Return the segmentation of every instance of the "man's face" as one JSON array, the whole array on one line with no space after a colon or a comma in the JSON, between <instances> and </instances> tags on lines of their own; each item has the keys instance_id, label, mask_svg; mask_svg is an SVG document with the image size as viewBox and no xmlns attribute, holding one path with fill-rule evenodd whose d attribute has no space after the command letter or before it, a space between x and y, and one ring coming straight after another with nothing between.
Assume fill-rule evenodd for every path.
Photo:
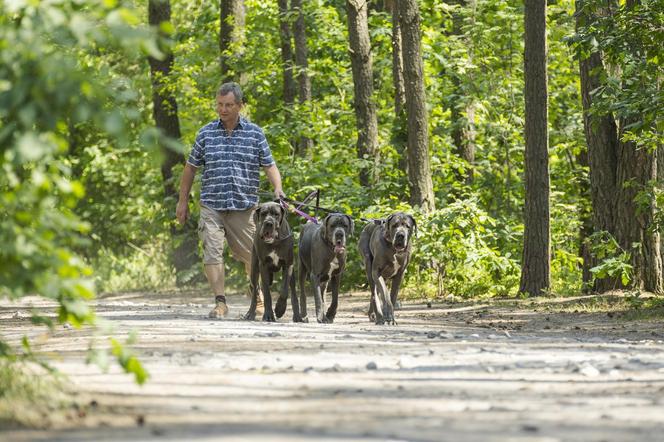
<instances>
[{"instance_id":1,"label":"man's face","mask_svg":"<svg viewBox=\"0 0 664 442\"><path fill-rule=\"evenodd\" d=\"M234 128L238 120L239 113L242 107L241 103L237 103L233 93L229 92L228 94L216 97L216 107L219 117L224 124L225 128L230 130Z\"/></svg>"}]
</instances>

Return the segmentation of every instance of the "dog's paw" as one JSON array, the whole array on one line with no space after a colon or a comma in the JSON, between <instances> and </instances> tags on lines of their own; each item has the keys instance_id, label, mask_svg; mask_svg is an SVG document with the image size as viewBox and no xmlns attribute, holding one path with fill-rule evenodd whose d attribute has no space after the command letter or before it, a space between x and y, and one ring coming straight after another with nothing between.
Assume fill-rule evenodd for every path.
<instances>
[{"instance_id":1,"label":"dog's paw","mask_svg":"<svg viewBox=\"0 0 664 442\"><path fill-rule=\"evenodd\" d=\"M327 318L328 322L329 323L333 323L336 315L336 312L332 314L328 312L325 316Z\"/></svg>"},{"instance_id":2,"label":"dog's paw","mask_svg":"<svg viewBox=\"0 0 664 442\"><path fill-rule=\"evenodd\" d=\"M294 315L292 321L295 323L302 323L304 322L303 318L298 315Z\"/></svg>"},{"instance_id":3,"label":"dog's paw","mask_svg":"<svg viewBox=\"0 0 664 442\"><path fill-rule=\"evenodd\" d=\"M375 322L376 320L376 314L374 312L370 312L368 315L368 317L370 321L371 322Z\"/></svg>"},{"instance_id":4,"label":"dog's paw","mask_svg":"<svg viewBox=\"0 0 664 442\"><path fill-rule=\"evenodd\" d=\"M301 322L304 323L309 323L309 318L306 316L305 316L301 318Z\"/></svg>"},{"instance_id":5,"label":"dog's paw","mask_svg":"<svg viewBox=\"0 0 664 442\"><path fill-rule=\"evenodd\" d=\"M264 322L276 322L276 320L273 312L266 310L263 315L262 320Z\"/></svg>"},{"instance_id":6,"label":"dog's paw","mask_svg":"<svg viewBox=\"0 0 664 442\"><path fill-rule=\"evenodd\" d=\"M277 302L276 303L274 311L277 318L281 318L284 314L286 310L287 304L287 298L278 298Z\"/></svg>"},{"instance_id":7,"label":"dog's paw","mask_svg":"<svg viewBox=\"0 0 664 442\"><path fill-rule=\"evenodd\" d=\"M249 311L243 315L240 316L240 319L248 321L254 321L256 317L256 312L254 311Z\"/></svg>"},{"instance_id":8,"label":"dog's paw","mask_svg":"<svg viewBox=\"0 0 664 442\"><path fill-rule=\"evenodd\" d=\"M318 316L317 319L318 323L329 323L331 322L326 315L320 315L322 316Z\"/></svg>"}]
</instances>

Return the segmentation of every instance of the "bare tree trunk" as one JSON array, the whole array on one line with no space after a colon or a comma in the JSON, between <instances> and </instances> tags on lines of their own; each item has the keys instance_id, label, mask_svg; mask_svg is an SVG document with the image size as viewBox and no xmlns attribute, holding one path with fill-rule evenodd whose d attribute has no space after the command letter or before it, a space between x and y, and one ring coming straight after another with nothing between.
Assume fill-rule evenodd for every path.
<instances>
[{"instance_id":1,"label":"bare tree trunk","mask_svg":"<svg viewBox=\"0 0 664 442\"><path fill-rule=\"evenodd\" d=\"M297 69L297 74L299 94L299 101L301 108L308 109L312 94L311 87L311 80L308 71L308 53L306 33L305 18L303 7L302 0L291 0L291 5L293 12L297 12L297 17L294 26L294 35L296 52L295 57ZM298 141L297 151L300 156L308 156L313 146L313 140L301 134Z\"/></svg>"},{"instance_id":2,"label":"bare tree trunk","mask_svg":"<svg viewBox=\"0 0 664 442\"><path fill-rule=\"evenodd\" d=\"M525 91L525 183L524 242L520 291L534 297L546 293L550 287L550 220L549 199L550 187L548 166L547 89L546 0L525 0L525 50L524 57Z\"/></svg>"},{"instance_id":3,"label":"bare tree trunk","mask_svg":"<svg viewBox=\"0 0 664 442\"><path fill-rule=\"evenodd\" d=\"M399 0L385 0L385 8L391 13L392 31L392 74L394 90L394 105L395 115L392 133L392 142L399 155L398 162L398 166L408 177L407 144L407 118L405 110L406 101L405 96L405 89L403 73L403 55L401 29L400 25L398 4Z\"/></svg>"},{"instance_id":4,"label":"bare tree trunk","mask_svg":"<svg viewBox=\"0 0 664 442\"><path fill-rule=\"evenodd\" d=\"M466 162L466 168L462 171L458 171L457 176L459 181L471 186L473 179L473 167L475 159L475 138L476 134L475 127L475 105L471 96L469 96L464 85L464 80L458 73L454 72L451 76L452 82L456 90L455 96L460 97L451 107L452 133L457 155ZM453 15L453 34L460 37L463 36L463 14L458 12ZM460 7L469 7L474 10L476 0L459 0ZM466 37L465 42L468 47L471 42Z\"/></svg>"},{"instance_id":5,"label":"bare tree trunk","mask_svg":"<svg viewBox=\"0 0 664 442\"><path fill-rule=\"evenodd\" d=\"M399 0L386 0L385 6L391 14L392 20L392 36L391 40L392 48L392 75L394 87L394 109L397 116L401 115L405 108L405 90L403 74L403 58L401 30L399 21L398 4Z\"/></svg>"},{"instance_id":6,"label":"bare tree trunk","mask_svg":"<svg viewBox=\"0 0 664 442\"><path fill-rule=\"evenodd\" d=\"M223 82L234 81L244 84L245 82L246 73L242 72L235 72L234 62L240 59L243 52L241 48L245 23L245 13L244 0L220 0L220 32L219 36L220 58L220 67L221 77Z\"/></svg>"},{"instance_id":7,"label":"bare tree trunk","mask_svg":"<svg viewBox=\"0 0 664 442\"><path fill-rule=\"evenodd\" d=\"M293 63L293 53L291 39L292 37L290 28L288 0L278 0L281 51L281 55L283 68L283 97L285 109L284 116L284 122L288 128L292 120L294 110L293 106L296 94L296 86L293 73L294 68ZM290 142L293 151L296 152L297 148L296 140L291 137Z\"/></svg>"},{"instance_id":8,"label":"bare tree trunk","mask_svg":"<svg viewBox=\"0 0 664 442\"><path fill-rule=\"evenodd\" d=\"M167 88L169 78L174 60L173 54L168 47L164 45L161 49L165 56L162 60L149 57L153 95L153 116L156 125L161 131L160 146L163 156L161 171L164 189L164 209L168 215L173 216L178 197L178 190L174 181L173 167L184 162L184 156L169 147L164 142L164 136L177 140L181 138L176 98ZM197 239L195 227L187 223L184 230L180 233L173 227L171 231L171 236L175 245L171 259L176 271L180 272L191 267L200 261L197 255ZM149 24L159 29L161 23L170 21L171 12L169 0L149 0L148 9Z\"/></svg>"},{"instance_id":9,"label":"bare tree trunk","mask_svg":"<svg viewBox=\"0 0 664 442\"><path fill-rule=\"evenodd\" d=\"M622 248L631 252L631 261L634 271L633 287L640 289L658 293L663 293L662 278L662 259L660 249L660 233L653 228L654 222L654 203L651 201L640 206L637 200L637 194L641 191L647 190L657 178L657 161L655 156L646 149L637 149L633 142L619 142L618 157L617 179L620 184L617 195L616 214L616 229L618 241ZM621 121L621 137L625 126L633 121ZM635 250L631 247L636 243L640 243L640 248Z\"/></svg>"},{"instance_id":10,"label":"bare tree trunk","mask_svg":"<svg viewBox=\"0 0 664 442\"><path fill-rule=\"evenodd\" d=\"M428 146L428 120L426 108L426 98L424 85L423 66L420 47L420 18L417 0L399 0L399 9L400 25L402 33L405 89L408 120L408 174L410 190L410 203L421 207L424 212L435 210L435 204Z\"/></svg>"},{"instance_id":11,"label":"bare tree trunk","mask_svg":"<svg viewBox=\"0 0 664 442\"><path fill-rule=\"evenodd\" d=\"M377 159L377 119L375 105L373 98L373 74L368 25L367 7L368 3L366 0L347 0L349 38L350 42L350 52L354 85L354 104L356 116L358 135L357 146L358 158L369 162L374 166L362 167L359 174L360 184L365 187L370 186L375 180L375 175Z\"/></svg>"},{"instance_id":12,"label":"bare tree trunk","mask_svg":"<svg viewBox=\"0 0 664 442\"><path fill-rule=\"evenodd\" d=\"M630 253L633 270L632 287L660 293L664 290L660 233L654 229L654 202L649 201L640 205L635 201L639 192L648 191L652 183L658 179L658 157L644 149L639 149L631 142L621 141L624 129L633 121L623 119L618 130L613 114L593 115L590 111L592 104L592 91L602 86L602 79L605 68L599 53L595 52L580 61L581 88L584 112L584 124L589 157L593 222L595 231L607 231L614 236L621 247ZM591 25L595 14L605 14L611 11L590 11L581 8L577 1L577 27ZM596 281L595 290L603 292L622 285L618 279L606 278ZM637 2L628 0L627 7L631 9ZM638 248L633 248L633 244L639 244Z\"/></svg>"},{"instance_id":13,"label":"bare tree trunk","mask_svg":"<svg viewBox=\"0 0 664 442\"><path fill-rule=\"evenodd\" d=\"M592 99L591 92L601 86L600 78L605 69L599 53L595 52L588 57L580 60L580 80L585 136L588 149L588 160L590 180L590 196L592 203L592 224L595 231L605 231L616 237L615 215L617 188L617 181L616 177L618 144L616 123L612 115L596 116L591 113ZM599 292L610 290L620 285L619 279L613 278L596 279L593 289ZM577 0L576 28L586 24L587 16L579 9ZM593 267L599 263L594 258L591 263Z\"/></svg>"},{"instance_id":14,"label":"bare tree trunk","mask_svg":"<svg viewBox=\"0 0 664 442\"><path fill-rule=\"evenodd\" d=\"M291 37L290 24L288 18L289 11L288 4L288 0L278 0L281 49L281 53L283 66L283 99L286 106L290 111L294 102L296 94L296 86L293 74L293 53L291 41ZM287 117L291 114L287 112Z\"/></svg>"}]
</instances>

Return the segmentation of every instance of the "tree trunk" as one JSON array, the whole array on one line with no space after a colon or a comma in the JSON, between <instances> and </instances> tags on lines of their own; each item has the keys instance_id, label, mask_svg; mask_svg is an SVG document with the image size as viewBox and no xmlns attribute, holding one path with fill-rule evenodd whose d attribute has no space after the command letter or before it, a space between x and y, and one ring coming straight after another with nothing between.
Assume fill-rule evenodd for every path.
<instances>
[{"instance_id":1,"label":"tree trunk","mask_svg":"<svg viewBox=\"0 0 664 442\"><path fill-rule=\"evenodd\" d=\"M403 73L403 55L401 30L399 18L398 0L385 0L385 8L391 13L392 31L391 41L392 45L392 75L394 91L394 106L395 116L392 131L392 142L398 154L398 167L408 176L408 165L406 148L407 146L407 118L405 110L405 89Z\"/></svg>"},{"instance_id":2,"label":"tree trunk","mask_svg":"<svg viewBox=\"0 0 664 442\"><path fill-rule=\"evenodd\" d=\"M537 296L546 293L550 287L550 223L549 200L550 187L548 167L547 98L547 89L546 0L525 0L525 51L524 56L525 94L525 182L524 243L520 291L531 296Z\"/></svg>"},{"instance_id":3,"label":"tree trunk","mask_svg":"<svg viewBox=\"0 0 664 442\"><path fill-rule=\"evenodd\" d=\"M294 102L296 94L296 86L293 74L293 53L291 41L291 37L290 24L288 18L289 11L288 4L288 0L278 0L281 49L281 54L283 66L283 98L285 105L292 112L292 106ZM287 117L290 116L290 112L287 112Z\"/></svg>"},{"instance_id":4,"label":"tree trunk","mask_svg":"<svg viewBox=\"0 0 664 442\"><path fill-rule=\"evenodd\" d=\"M308 53L306 33L305 18L303 7L302 0L291 0L291 5L293 12L297 12L297 17L294 24L294 35L296 52L295 57L297 68L297 75L299 94L299 102L302 109L308 109L311 99L311 80L308 71ZM303 157L308 155L313 147L313 140L301 134L297 144L297 153Z\"/></svg>"},{"instance_id":5,"label":"tree trunk","mask_svg":"<svg viewBox=\"0 0 664 442\"><path fill-rule=\"evenodd\" d=\"M241 59L242 53L241 45L243 40L243 33L245 25L245 15L244 0L220 0L220 32L219 36L220 58L220 69L222 82L236 81L244 85L246 74L243 72L235 72L235 61Z\"/></svg>"},{"instance_id":6,"label":"tree trunk","mask_svg":"<svg viewBox=\"0 0 664 442\"><path fill-rule=\"evenodd\" d=\"M377 120L375 104L373 100L373 75L368 26L367 5L367 0L347 0L350 52L354 85L354 103L358 134L357 147L358 157L373 166L365 166L360 169L359 177L361 186L367 187L374 183L377 158Z\"/></svg>"},{"instance_id":7,"label":"tree trunk","mask_svg":"<svg viewBox=\"0 0 664 442\"><path fill-rule=\"evenodd\" d=\"M592 203L592 223L594 231L606 231L616 238L615 219L615 209L617 190L616 180L617 158L617 130L615 121L612 115L599 116L591 114L592 99L591 92L601 86L600 79L604 70L604 66L599 53L594 52L587 58L580 59L580 81L585 135L588 151L588 160L590 180L590 196ZM593 289L601 293L620 286L620 279L612 278L596 279ZM576 24L577 28L585 25L588 18L579 8L577 2ZM593 258L591 265L595 266L600 263Z\"/></svg>"},{"instance_id":8,"label":"tree trunk","mask_svg":"<svg viewBox=\"0 0 664 442\"><path fill-rule=\"evenodd\" d=\"M291 39L291 26L288 18L289 16L288 0L278 0L281 51L281 55L283 68L283 98L285 110L284 115L284 122L287 127L290 127L294 111L293 106L296 94L296 86L293 73L294 68L293 63L293 53ZM290 143L294 153L297 150L295 138L290 138Z\"/></svg>"},{"instance_id":9,"label":"tree trunk","mask_svg":"<svg viewBox=\"0 0 664 442\"><path fill-rule=\"evenodd\" d=\"M399 0L399 13L402 36L405 87L408 124L408 175L410 190L410 204L421 207L424 212L435 210L435 205L428 147L428 125L422 61L420 46L420 18L417 0Z\"/></svg>"},{"instance_id":10,"label":"tree trunk","mask_svg":"<svg viewBox=\"0 0 664 442\"><path fill-rule=\"evenodd\" d=\"M652 183L658 179L658 160L656 155L644 149L637 149L633 143L622 141L622 133L632 120L621 120L619 133L613 114L593 115L590 111L592 104L592 91L602 86L602 79L605 68L599 53L595 52L580 61L580 74L584 116L584 123L589 159L594 231L607 231L614 236L621 248L630 253L633 270L632 286L639 289L660 293L664 290L662 278L662 257L660 235L654 229L654 202L648 201L639 206L635 200L639 192L649 190ZM581 8L577 1L577 27L592 25L593 13L607 13L607 11L589 11ZM619 280L611 278L596 281L595 290L602 292L622 286ZM637 2L627 1L627 8L633 7Z\"/></svg>"},{"instance_id":11,"label":"tree trunk","mask_svg":"<svg viewBox=\"0 0 664 442\"><path fill-rule=\"evenodd\" d=\"M392 49L392 74L394 89L394 109L397 116L401 115L405 108L405 90L403 74L403 58L401 30L399 20L398 4L399 0L390 0L385 2L385 6L391 14L392 20L392 35L391 39Z\"/></svg>"},{"instance_id":12,"label":"tree trunk","mask_svg":"<svg viewBox=\"0 0 664 442\"><path fill-rule=\"evenodd\" d=\"M153 95L153 116L156 125L161 131L160 146L163 157L161 168L164 190L164 208L169 217L174 215L178 197L178 192L173 174L173 166L184 163L184 156L167 146L164 140L165 136L179 141L181 136L175 96L166 88L174 60L173 54L165 44L161 49L165 56L162 60L149 57ZM171 236L175 245L171 260L177 272L188 269L199 262L196 230L194 226L186 223L184 231L178 232L175 227L171 228ZM170 21L170 0L149 0L149 24L158 28L161 23Z\"/></svg>"},{"instance_id":13,"label":"tree trunk","mask_svg":"<svg viewBox=\"0 0 664 442\"><path fill-rule=\"evenodd\" d=\"M475 138L476 134L475 127L475 105L472 97L468 95L464 83L465 78L455 72L450 76L455 90L455 96L459 98L451 105L452 137L457 155L466 162L464 170L456 172L458 180L469 186L473 183L473 166L475 158ZM462 39L467 47L472 43L469 38L463 38L463 14L457 11L453 16L453 34ZM476 0L462 0L458 3L460 7L469 7L474 10Z\"/></svg>"},{"instance_id":14,"label":"tree trunk","mask_svg":"<svg viewBox=\"0 0 664 442\"><path fill-rule=\"evenodd\" d=\"M650 201L641 205L637 201L637 194L642 191L647 191L657 178L657 160L655 155L646 149L639 149L631 142L619 141L617 179L620 184L617 195L616 212L616 229L618 241L622 248L631 252L631 263L633 267L634 277L633 286L638 289L659 293L663 292L662 279L662 261L660 249L660 233L654 229L654 202ZM633 121L621 121L621 140L624 127ZM636 243L640 243L640 247L636 249L631 246Z\"/></svg>"}]
</instances>

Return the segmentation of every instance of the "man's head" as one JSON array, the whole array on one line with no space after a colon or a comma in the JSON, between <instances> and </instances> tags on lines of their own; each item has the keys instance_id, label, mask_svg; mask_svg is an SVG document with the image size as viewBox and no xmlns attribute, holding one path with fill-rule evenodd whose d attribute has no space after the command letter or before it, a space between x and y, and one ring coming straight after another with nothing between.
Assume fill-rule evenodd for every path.
<instances>
[{"instance_id":1,"label":"man's head","mask_svg":"<svg viewBox=\"0 0 664 442\"><path fill-rule=\"evenodd\" d=\"M237 83L232 82L228 83L224 83L218 90L216 96L216 109L220 119L223 123L225 128L230 129L234 128L238 120L239 114L243 104L243 95L240 87Z\"/></svg>"}]
</instances>

